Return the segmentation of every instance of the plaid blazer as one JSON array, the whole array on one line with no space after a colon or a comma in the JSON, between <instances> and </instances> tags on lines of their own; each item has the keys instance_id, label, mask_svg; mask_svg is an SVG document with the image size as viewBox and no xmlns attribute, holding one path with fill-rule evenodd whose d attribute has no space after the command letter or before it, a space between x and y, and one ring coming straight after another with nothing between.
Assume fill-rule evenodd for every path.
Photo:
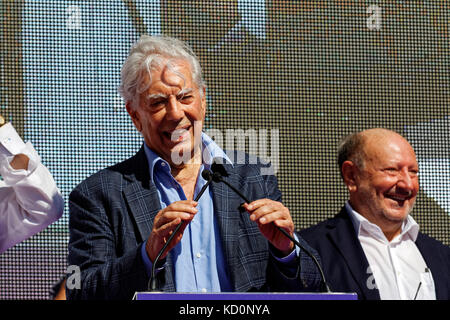
<instances>
[{"instance_id":1,"label":"plaid blazer","mask_svg":"<svg viewBox=\"0 0 450 320\"><path fill-rule=\"evenodd\" d=\"M80 266L81 272L81 289L66 289L68 299L131 299L135 292L147 290L149 278L141 256L141 245L150 235L154 218L161 208L156 187L150 180L148 163L143 146L136 155L126 161L100 171L85 180L72 191L69 198L69 228L70 232L68 264ZM275 261L269 253L269 243L261 234L256 224L249 219L249 215L240 213L238 209L243 201L231 190L225 184L213 182L210 186L213 196L214 209L221 235L224 253L234 291L317 291L320 286L320 275L315 265L306 253L302 251L297 261L297 273L288 277L280 272ZM275 175L260 175L261 164L224 165L229 175L226 179L245 194L251 201L262 198L269 198L280 201L281 196ZM161 291L175 291L171 253L168 253L166 266L158 275L158 286ZM310 248L301 238L302 245ZM311 248L316 257L320 261L316 252Z\"/></svg>"}]
</instances>

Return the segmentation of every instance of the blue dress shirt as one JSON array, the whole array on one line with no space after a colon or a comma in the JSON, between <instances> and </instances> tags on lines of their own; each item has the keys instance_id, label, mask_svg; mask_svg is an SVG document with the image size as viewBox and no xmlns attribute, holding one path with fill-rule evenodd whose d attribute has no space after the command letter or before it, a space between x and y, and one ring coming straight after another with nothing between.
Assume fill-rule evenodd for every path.
<instances>
[{"instance_id":1,"label":"blue dress shirt","mask_svg":"<svg viewBox=\"0 0 450 320\"><path fill-rule=\"evenodd\" d=\"M212 193L208 187L199 200L197 207L198 211L194 218L185 228L182 239L173 249L175 283L177 292L223 292L232 291L232 288L222 248L220 234L214 212ZM150 179L156 186L162 209L176 201L187 200L181 185L171 176L170 165L144 144L145 151L149 163ZM213 158L221 158L231 164L230 159L220 147L206 134L202 133L202 147L203 163L199 172L209 168ZM152 264L146 252L144 243L142 247L142 255L149 276L152 268ZM194 193L194 199L206 182L199 173ZM292 254L287 257L277 260L289 267L297 254L295 249Z\"/></svg>"}]
</instances>

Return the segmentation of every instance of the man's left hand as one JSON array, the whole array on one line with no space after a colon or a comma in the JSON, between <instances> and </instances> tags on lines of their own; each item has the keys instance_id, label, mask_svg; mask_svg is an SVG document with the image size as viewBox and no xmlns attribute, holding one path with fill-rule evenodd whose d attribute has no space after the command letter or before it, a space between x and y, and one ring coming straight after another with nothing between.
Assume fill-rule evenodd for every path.
<instances>
[{"instance_id":1,"label":"man's left hand","mask_svg":"<svg viewBox=\"0 0 450 320\"><path fill-rule=\"evenodd\" d=\"M287 208L280 202L268 199L260 199L247 204L246 202L243 206L250 214L250 220L257 222L259 228L261 232L275 248L276 248L285 256L291 253L294 247L294 243L289 239L279 230L275 226L285 229L293 237L294 228L294 224L291 217L289 209Z\"/></svg>"}]
</instances>

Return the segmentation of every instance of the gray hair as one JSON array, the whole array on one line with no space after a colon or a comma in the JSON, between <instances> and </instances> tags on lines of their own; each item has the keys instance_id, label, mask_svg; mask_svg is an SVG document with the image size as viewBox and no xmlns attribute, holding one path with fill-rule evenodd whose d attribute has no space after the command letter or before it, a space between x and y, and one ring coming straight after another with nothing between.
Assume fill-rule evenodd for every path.
<instances>
[{"instance_id":1,"label":"gray hair","mask_svg":"<svg viewBox=\"0 0 450 320\"><path fill-rule=\"evenodd\" d=\"M364 136L361 132L357 132L346 136L340 142L338 146L338 155L337 160L341 176L342 178L342 166L345 161L351 161L359 168L363 168L364 164L365 155L364 148Z\"/></svg>"},{"instance_id":2,"label":"gray hair","mask_svg":"<svg viewBox=\"0 0 450 320\"><path fill-rule=\"evenodd\" d=\"M398 136L408 142L402 135L397 132L383 128L372 128L359 132L353 133L343 138L339 144L338 149L338 164L342 177L342 164L348 160L353 162L359 169L363 169L365 165L365 161L369 158L365 146L370 138L371 143L379 144L385 143L385 139L390 139L394 135Z\"/></svg>"},{"instance_id":3,"label":"gray hair","mask_svg":"<svg viewBox=\"0 0 450 320\"><path fill-rule=\"evenodd\" d=\"M156 36L142 35L138 41L133 45L127 58L122 68L121 75L121 84L119 88L120 93L126 102L131 101L137 102L140 94L147 89L151 82L151 74L152 68L159 67L164 59L181 59L186 60L190 64L192 71L192 76L193 80L199 89L201 94L206 85L203 79L201 66L196 55L188 44L177 39L165 36ZM150 81L144 81L146 75ZM168 65L170 68L170 60Z\"/></svg>"}]
</instances>

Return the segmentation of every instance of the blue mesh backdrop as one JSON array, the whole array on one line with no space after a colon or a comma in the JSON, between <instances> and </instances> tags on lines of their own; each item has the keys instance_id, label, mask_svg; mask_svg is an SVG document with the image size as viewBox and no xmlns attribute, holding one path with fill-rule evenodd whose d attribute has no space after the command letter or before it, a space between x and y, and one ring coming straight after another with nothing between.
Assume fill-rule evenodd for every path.
<instances>
[{"instance_id":1,"label":"blue mesh backdrop","mask_svg":"<svg viewBox=\"0 0 450 320\"><path fill-rule=\"evenodd\" d=\"M337 143L341 137L351 132L372 127L383 127L399 131L413 144L419 160L421 189L413 215L423 231L448 245L450 241L450 180L449 17L450 9L448 1L290 1L262 0L210 1L139 0L131 1L22 1L1 1L1 18L0 113L10 120L25 140L31 141L52 173L66 201L63 217L45 230L0 255L0 299L49 299L51 288L65 274L68 236L68 195L77 184L98 170L132 156L142 144L141 136L133 127L118 91L121 67L131 46L142 33L174 36L189 42L201 60L207 85L208 110L204 128L224 147L231 146L264 156L277 164L276 170L284 202L291 209L297 228L306 227L337 214L347 196L335 162ZM244 136L244 143L230 139Z\"/></svg>"}]
</instances>

